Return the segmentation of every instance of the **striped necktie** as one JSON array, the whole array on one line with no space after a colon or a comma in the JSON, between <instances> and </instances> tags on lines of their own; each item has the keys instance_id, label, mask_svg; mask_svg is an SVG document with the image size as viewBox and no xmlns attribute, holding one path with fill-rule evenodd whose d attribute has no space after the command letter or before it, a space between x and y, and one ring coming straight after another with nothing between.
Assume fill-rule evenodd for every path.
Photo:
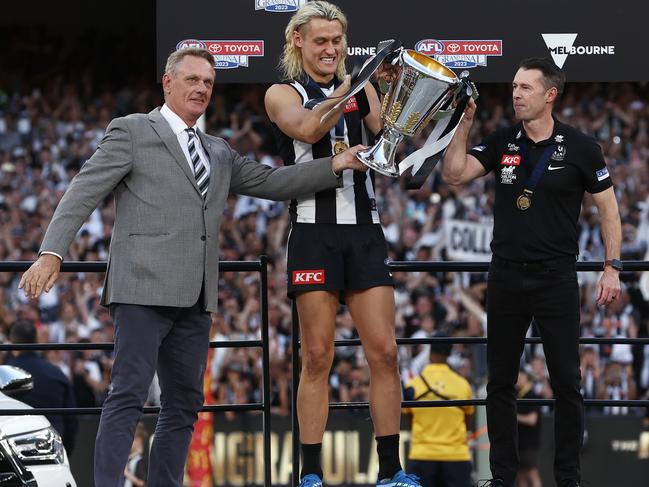
<instances>
[{"instance_id":1,"label":"striped necktie","mask_svg":"<svg viewBox=\"0 0 649 487\"><path fill-rule=\"evenodd\" d=\"M209 174L204 162L199 156L195 143L196 134L193 128L185 129L188 135L188 145L189 153L192 164L194 175L200 192L203 197L205 197L209 183Z\"/></svg>"}]
</instances>

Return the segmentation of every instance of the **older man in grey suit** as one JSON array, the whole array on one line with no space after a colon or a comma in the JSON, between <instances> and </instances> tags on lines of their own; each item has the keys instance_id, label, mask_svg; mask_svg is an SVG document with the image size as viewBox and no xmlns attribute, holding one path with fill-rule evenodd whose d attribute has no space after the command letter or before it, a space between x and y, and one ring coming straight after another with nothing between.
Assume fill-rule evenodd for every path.
<instances>
[{"instance_id":1,"label":"older man in grey suit","mask_svg":"<svg viewBox=\"0 0 649 487\"><path fill-rule=\"evenodd\" d=\"M334 157L274 170L237 154L222 140L200 132L195 125L209 103L215 76L212 54L203 49L186 49L170 54L163 78L165 105L148 114L136 114L113 120L95 154L86 162L60 202L45 235L38 260L24 274L19 285L32 299L51 288L59 273L61 261L82 223L109 192L114 192L116 213L102 303L109 306L116 326L115 351L111 391L104 405L95 448L95 487L119 487L136 427L153 375L157 371L162 391L161 408L151 452L148 486L155 487L182 486L184 466L193 425L203 401L202 382L209 341L210 314L217 309L219 226L229 192L279 200L284 200L340 185L339 171L346 169L366 170L355 158L356 147Z\"/></svg>"}]
</instances>

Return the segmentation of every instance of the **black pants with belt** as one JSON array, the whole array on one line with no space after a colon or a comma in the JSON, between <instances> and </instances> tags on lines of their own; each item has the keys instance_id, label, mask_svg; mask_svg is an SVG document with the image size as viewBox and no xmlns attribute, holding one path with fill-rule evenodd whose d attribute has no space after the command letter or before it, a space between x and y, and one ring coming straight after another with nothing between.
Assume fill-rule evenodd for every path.
<instances>
[{"instance_id":1,"label":"black pants with belt","mask_svg":"<svg viewBox=\"0 0 649 487\"><path fill-rule=\"evenodd\" d=\"M489 270L487 299L488 331L487 359L488 363L487 410L488 428L490 443L490 466L494 478L501 478L508 487L513 487L518 468L517 442L518 443L515 387L526 333L532 319L537 321L542 340L551 382L556 401L555 412L555 450L554 471L558 487L575 485L580 479L580 465L579 458L583 435L583 399L580 392L579 341L580 334L579 319L580 304L574 257L528 264L507 261L494 256Z\"/></svg>"}]
</instances>

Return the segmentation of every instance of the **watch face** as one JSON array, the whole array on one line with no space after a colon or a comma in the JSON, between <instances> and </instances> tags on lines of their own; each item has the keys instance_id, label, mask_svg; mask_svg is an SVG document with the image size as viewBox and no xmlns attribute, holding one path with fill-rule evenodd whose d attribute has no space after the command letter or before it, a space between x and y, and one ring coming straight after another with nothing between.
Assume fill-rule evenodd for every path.
<instances>
[{"instance_id":1,"label":"watch face","mask_svg":"<svg viewBox=\"0 0 649 487\"><path fill-rule=\"evenodd\" d=\"M621 261L617 259L613 259L605 262L613 268L619 271L622 271L623 269L623 265Z\"/></svg>"}]
</instances>

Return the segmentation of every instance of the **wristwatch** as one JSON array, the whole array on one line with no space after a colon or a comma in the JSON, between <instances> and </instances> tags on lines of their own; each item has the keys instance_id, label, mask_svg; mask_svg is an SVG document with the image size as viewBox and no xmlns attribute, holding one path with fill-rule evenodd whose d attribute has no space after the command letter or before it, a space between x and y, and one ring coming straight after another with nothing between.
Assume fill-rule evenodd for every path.
<instances>
[{"instance_id":1,"label":"wristwatch","mask_svg":"<svg viewBox=\"0 0 649 487\"><path fill-rule=\"evenodd\" d=\"M609 260L605 260L604 263L604 267L609 266L618 271L622 271L623 269L623 262L617 259L611 259Z\"/></svg>"}]
</instances>

